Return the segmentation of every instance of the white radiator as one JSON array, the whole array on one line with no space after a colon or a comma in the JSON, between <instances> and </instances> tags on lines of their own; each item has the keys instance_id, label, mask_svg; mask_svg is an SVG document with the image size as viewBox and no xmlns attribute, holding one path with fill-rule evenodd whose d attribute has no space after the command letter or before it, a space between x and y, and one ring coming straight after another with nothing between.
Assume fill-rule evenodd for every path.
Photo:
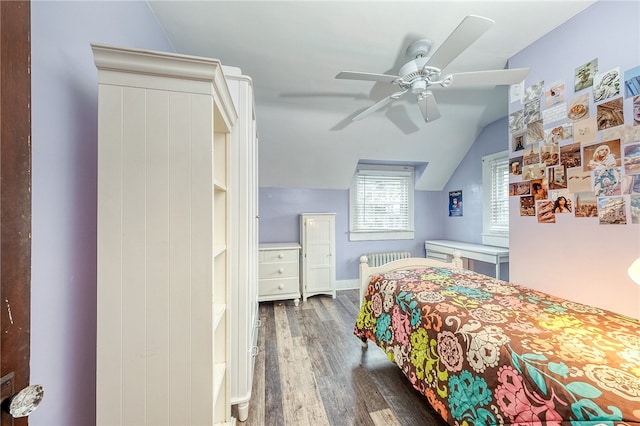
<instances>
[{"instance_id":1,"label":"white radiator","mask_svg":"<svg viewBox=\"0 0 640 426\"><path fill-rule=\"evenodd\" d=\"M384 253L369 253L364 255L367 256L368 262L367 262L370 267L375 267L397 260L411 257L411 252L386 252Z\"/></svg>"}]
</instances>

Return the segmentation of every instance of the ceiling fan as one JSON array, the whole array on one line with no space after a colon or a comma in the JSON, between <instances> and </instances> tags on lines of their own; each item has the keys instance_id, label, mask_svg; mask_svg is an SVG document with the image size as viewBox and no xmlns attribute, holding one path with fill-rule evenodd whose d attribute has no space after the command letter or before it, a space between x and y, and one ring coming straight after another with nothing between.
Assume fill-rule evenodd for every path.
<instances>
[{"instance_id":1,"label":"ceiling fan","mask_svg":"<svg viewBox=\"0 0 640 426\"><path fill-rule=\"evenodd\" d=\"M441 71L465 50L478 38L491 28L494 23L491 19L479 16L470 15L465 17L462 21L443 43L431 56L427 56L431 47L431 42L427 39L414 40L406 49L407 56L413 58L399 69L398 75L381 74L349 71L342 71L336 75L335 79L345 79L371 81L395 84L399 86L400 90L380 100L351 119L354 121L362 119L392 102L401 98L409 92L417 96L418 105L426 122L433 121L441 116L433 93L430 86L453 87L457 88L462 87L508 85L520 83L529 72L528 68L493 70L446 74Z\"/></svg>"}]
</instances>

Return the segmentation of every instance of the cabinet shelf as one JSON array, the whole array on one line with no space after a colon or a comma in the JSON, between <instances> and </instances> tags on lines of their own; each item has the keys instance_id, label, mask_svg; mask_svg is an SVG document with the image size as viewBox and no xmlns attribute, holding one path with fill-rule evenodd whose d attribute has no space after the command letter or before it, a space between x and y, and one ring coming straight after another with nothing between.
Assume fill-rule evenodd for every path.
<instances>
[{"instance_id":1,"label":"cabinet shelf","mask_svg":"<svg viewBox=\"0 0 640 426\"><path fill-rule=\"evenodd\" d=\"M221 244L219 245L215 245L214 248L213 253L213 257L215 258L225 253L226 249L226 245Z\"/></svg>"},{"instance_id":2,"label":"cabinet shelf","mask_svg":"<svg viewBox=\"0 0 640 426\"><path fill-rule=\"evenodd\" d=\"M213 392L213 397L214 401L218 399L221 389L223 386L226 370L226 363L217 363L214 365L213 374L214 375L213 380L214 385Z\"/></svg>"},{"instance_id":3,"label":"cabinet shelf","mask_svg":"<svg viewBox=\"0 0 640 426\"><path fill-rule=\"evenodd\" d=\"M214 303L213 308L213 329L216 330L221 323L221 321L224 317L226 312L226 305L224 304L218 304Z\"/></svg>"}]
</instances>

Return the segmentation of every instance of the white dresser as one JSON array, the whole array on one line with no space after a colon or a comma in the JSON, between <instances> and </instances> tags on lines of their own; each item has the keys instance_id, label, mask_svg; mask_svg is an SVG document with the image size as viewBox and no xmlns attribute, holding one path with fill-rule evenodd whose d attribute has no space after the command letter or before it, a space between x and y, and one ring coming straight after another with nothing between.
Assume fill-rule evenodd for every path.
<instances>
[{"instance_id":1,"label":"white dresser","mask_svg":"<svg viewBox=\"0 0 640 426\"><path fill-rule=\"evenodd\" d=\"M258 302L268 301L293 299L295 306L298 306L301 295L300 291L299 262L300 250L301 246L297 243L267 243L260 244L258 260L259 268L259 279Z\"/></svg>"}]
</instances>

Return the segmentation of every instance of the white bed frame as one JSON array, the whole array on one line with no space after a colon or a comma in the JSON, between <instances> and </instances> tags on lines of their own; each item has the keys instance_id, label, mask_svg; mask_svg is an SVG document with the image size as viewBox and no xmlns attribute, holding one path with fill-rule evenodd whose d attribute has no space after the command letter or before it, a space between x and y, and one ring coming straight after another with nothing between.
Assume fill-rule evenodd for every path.
<instances>
[{"instance_id":1,"label":"white bed frame","mask_svg":"<svg viewBox=\"0 0 640 426\"><path fill-rule=\"evenodd\" d=\"M403 269L414 269L435 266L463 269L463 263L459 252L454 252L452 261L449 263L438 260L427 258L407 258L394 261L375 267L368 266L368 260L367 256L360 256L360 286L359 299L361 303L372 276L382 273Z\"/></svg>"},{"instance_id":2,"label":"white bed frame","mask_svg":"<svg viewBox=\"0 0 640 426\"><path fill-rule=\"evenodd\" d=\"M459 252L454 252L452 261L449 263L438 260L427 258L407 258L394 261L375 267L368 266L368 260L367 256L360 256L360 282L359 299L361 304L372 276L382 273L398 270L414 269L435 266L463 269L463 263ZM367 340L362 340L362 348L366 349L368 346Z\"/></svg>"}]
</instances>

